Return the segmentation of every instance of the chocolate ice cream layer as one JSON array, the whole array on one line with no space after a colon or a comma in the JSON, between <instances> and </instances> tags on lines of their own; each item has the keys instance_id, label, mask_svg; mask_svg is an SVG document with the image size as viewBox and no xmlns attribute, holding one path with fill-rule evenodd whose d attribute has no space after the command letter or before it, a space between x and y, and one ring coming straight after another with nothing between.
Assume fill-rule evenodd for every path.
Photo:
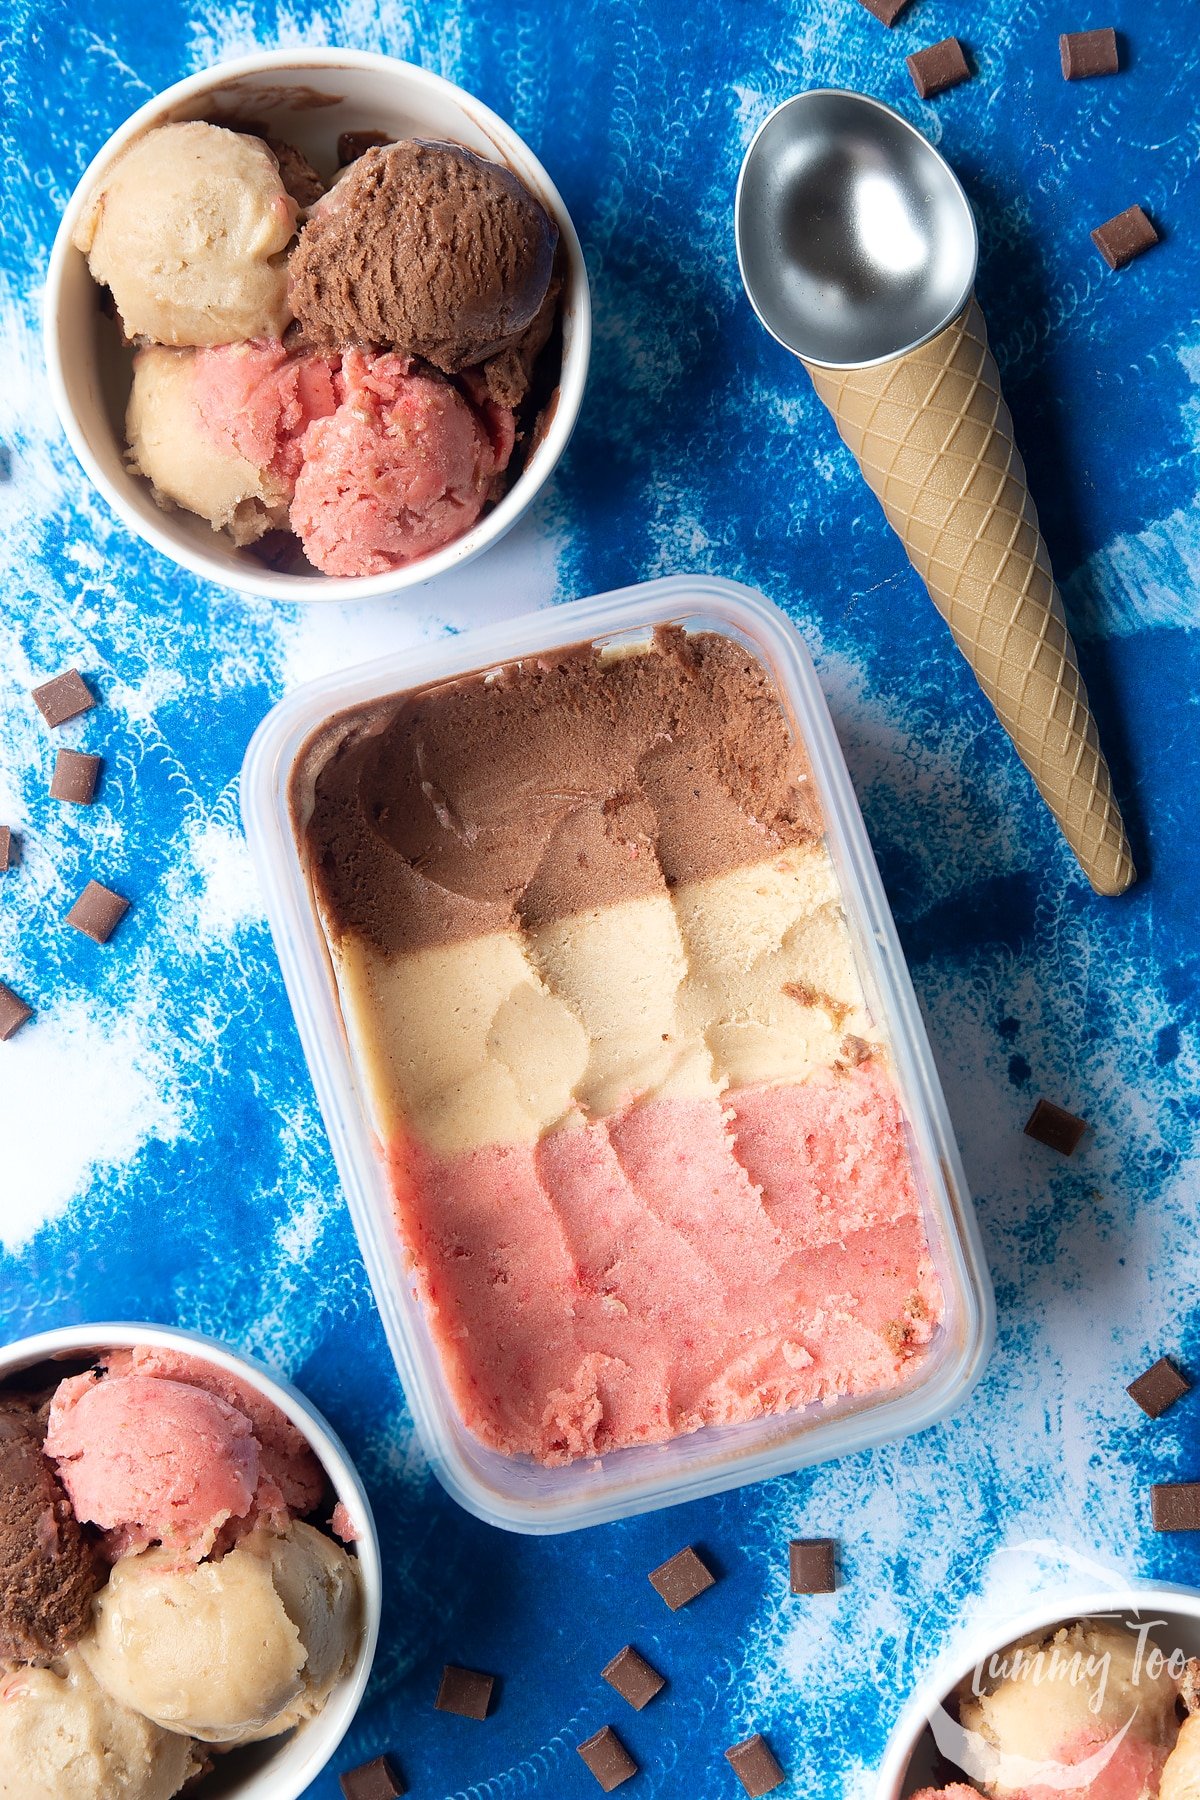
<instances>
[{"instance_id":1,"label":"chocolate ice cream layer","mask_svg":"<svg viewBox=\"0 0 1200 1800\"><path fill-rule=\"evenodd\" d=\"M45 1663L64 1655L90 1629L92 1597L98 1585L98 1572L92 1554L50 1462L43 1456L44 1420L36 1405L23 1396L0 1397L0 1663Z\"/></svg>"},{"instance_id":2,"label":"chocolate ice cream layer","mask_svg":"<svg viewBox=\"0 0 1200 1800\"><path fill-rule=\"evenodd\" d=\"M412 140L369 150L354 163L310 216L290 263L290 304L313 345L335 350L350 344L380 346L423 358L449 374L483 363L515 344L538 315L551 279L558 230L542 206L510 170L456 145Z\"/></svg>"},{"instance_id":3,"label":"chocolate ice cream layer","mask_svg":"<svg viewBox=\"0 0 1200 1800\"><path fill-rule=\"evenodd\" d=\"M727 637L660 631L652 654L602 656L586 644L341 715L309 745L293 780L293 811L304 832L324 915L333 934L356 933L389 955L517 927L528 930L593 907L645 897L749 864L821 835L823 826L804 751L790 732L764 665Z\"/></svg>"}]
</instances>

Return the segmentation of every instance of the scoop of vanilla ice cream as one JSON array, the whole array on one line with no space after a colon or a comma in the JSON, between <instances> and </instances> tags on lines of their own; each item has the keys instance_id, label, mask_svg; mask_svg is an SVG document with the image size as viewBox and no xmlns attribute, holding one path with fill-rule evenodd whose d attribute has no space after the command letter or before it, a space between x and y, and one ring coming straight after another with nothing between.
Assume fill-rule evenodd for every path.
<instances>
[{"instance_id":1,"label":"scoop of vanilla ice cream","mask_svg":"<svg viewBox=\"0 0 1200 1800\"><path fill-rule=\"evenodd\" d=\"M5 1800L171 1800L202 1766L190 1738L169 1733L125 1706L97 1683L78 1651L71 1652L52 1668L23 1667L0 1674L0 1796Z\"/></svg>"},{"instance_id":2,"label":"scoop of vanilla ice cream","mask_svg":"<svg viewBox=\"0 0 1200 1800\"><path fill-rule=\"evenodd\" d=\"M294 233L299 209L284 186L276 158L260 139L201 122L159 126L119 154L91 193L72 239L87 256L93 278L111 289L127 335L170 345L202 345L281 336L290 320L285 251Z\"/></svg>"},{"instance_id":3,"label":"scoop of vanilla ice cream","mask_svg":"<svg viewBox=\"0 0 1200 1800\"><path fill-rule=\"evenodd\" d=\"M362 1603L357 1563L338 1542L305 1523L295 1523L287 1537L274 1539L271 1554L272 1577L278 1598L304 1645L303 1689L297 1699L263 1731L245 1737L273 1736L320 1713L336 1684L349 1673L358 1652L362 1631Z\"/></svg>"},{"instance_id":4,"label":"scoop of vanilla ice cream","mask_svg":"<svg viewBox=\"0 0 1200 1800\"><path fill-rule=\"evenodd\" d=\"M129 468L149 479L160 506L176 506L206 519L216 529L227 528L239 546L254 542L272 528L287 528L291 486L267 469L258 467L203 428L193 387L194 351L147 345L135 355L132 387L126 417Z\"/></svg>"},{"instance_id":5,"label":"scoop of vanilla ice cream","mask_svg":"<svg viewBox=\"0 0 1200 1800\"><path fill-rule=\"evenodd\" d=\"M319 1711L336 1681L354 1660L361 1634L361 1599L356 1565L340 1545L301 1522L284 1535L258 1529L219 1561L181 1565L177 1556L161 1550L121 1559L97 1599L95 1632L82 1651L96 1677L112 1696L165 1728L211 1742L239 1744L278 1734Z\"/></svg>"},{"instance_id":6,"label":"scoop of vanilla ice cream","mask_svg":"<svg viewBox=\"0 0 1200 1800\"><path fill-rule=\"evenodd\" d=\"M1083 1620L1008 1648L998 1659L998 1679L985 1664L989 1685L960 1697L959 1720L965 1731L976 1735L979 1761L968 1764L968 1773L996 1800L1025 1800L1028 1795L1051 1794L1063 1786L1062 1770L1072 1770L1071 1793L1080 1800L1096 1792L1111 1800L1155 1800L1163 1763L1178 1734L1177 1686L1155 1641L1119 1622Z\"/></svg>"}]
</instances>

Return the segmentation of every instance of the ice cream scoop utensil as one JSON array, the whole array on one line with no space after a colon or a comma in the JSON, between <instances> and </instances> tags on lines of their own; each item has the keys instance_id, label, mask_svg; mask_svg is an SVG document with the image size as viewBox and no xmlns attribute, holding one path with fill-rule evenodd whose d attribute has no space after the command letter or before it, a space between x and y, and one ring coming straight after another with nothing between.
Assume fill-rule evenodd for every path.
<instances>
[{"instance_id":1,"label":"ice cream scoop utensil","mask_svg":"<svg viewBox=\"0 0 1200 1800\"><path fill-rule=\"evenodd\" d=\"M1118 895L1137 877L1014 434L974 289L979 244L970 205L948 163L908 122L877 100L840 90L812 90L783 103L761 126L746 154L738 184L734 218L739 266L750 302L765 328L801 361L1094 888Z\"/></svg>"}]
</instances>

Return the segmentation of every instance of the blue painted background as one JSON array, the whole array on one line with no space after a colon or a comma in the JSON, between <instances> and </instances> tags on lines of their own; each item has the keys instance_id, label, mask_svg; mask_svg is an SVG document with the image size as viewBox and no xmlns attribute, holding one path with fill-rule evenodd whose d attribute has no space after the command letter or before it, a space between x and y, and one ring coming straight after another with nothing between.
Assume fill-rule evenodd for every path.
<instances>
[{"instance_id":1,"label":"blue painted background","mask_svg":"<svg viewBox=\"0 0 1200 1800\"><path fill-rule=\"evenodd\" d=\"M1194 103L1200 56L1177 3L916 0L892 34L848 0L513 5L504 0L245 0L234 6L6 1L3 416L0 815L25 837L24 864L0 880L0 974L39 1008L38 1022L0 1050L0 1334L114 1315L178 1322L226 1337L286 1369L329 1414L359 1460L379 1513L388 1580L383 1649L345 1761L393 1750L419 1797L595 1794L572 1744L611 1718L645 1767L632 1796L736 1796L722 1750L755 1727L768 1733L800 1797L864 1796L906 1687L963 1625L1014 1607L1086 1556L1103 1565L1200 1582L1200 1545L1149 1532L1146 1483L1200 1472L1200 1394L1153 1426L1133 1410L1122 1385L1164 1349L1200 1375L1198 1159L1200 535L1200 128ZM298 679L434 633L664 572L691 568L741 578L785 605L813 648L859 791L947 1088L997 1285L1001 1335L990 1373L959 1419L914 1441L678 1511L545 1543L490 1532L445 1501L416 1449L319 1122L238 828L236 776L249 735L270 704ZM155 90L223 55L302 42L347 43L406 55L463 83L508 117L550 167L580 228L595 289L597 344L583 424L536 514L482 565L395 603L337 613L249 605L193 581L129 538L90 493L55 425L42 373L37 319L48 245L73 182L108 132ZM819 83L857 86L891 101L945 148L977 204L983 244L979 288L1144 878L1126 901L1096 901L1077 872L801 373L754 323L738 289L729 222L736 170L752 129L779 98ZM70 663L89 674L105 705L60 738L105 750L100 804L84 817L45 798L52 747L26 690ZM705 1547L724 1580L689 1612L668 1616L643 1573L689 1540ZM1057 31L1113 21L1124 30L1125 73L1069 86L1058 75ZM1162 225L1164 245L1119 276L1100 264L1087 229L1136 200ZM960 29L979 75L933 104L915 100L902 55ZM134 897L135 911L106 950L62 929L61 915L91 872ZM840 1538L845 1586L833 1601L788 1598L785 1545L794 1534ZM430 1703L446 1659L497 1671L500 1704L483 1726L434 1714ZM638 1717L597 1681L599 1666L629 1638L670 1674L670 1689ZM1093 1130L1069 1163L1022 1138L1020 1125L1040 1092L1088 1116Z\"/></svg>"}]
</instances>

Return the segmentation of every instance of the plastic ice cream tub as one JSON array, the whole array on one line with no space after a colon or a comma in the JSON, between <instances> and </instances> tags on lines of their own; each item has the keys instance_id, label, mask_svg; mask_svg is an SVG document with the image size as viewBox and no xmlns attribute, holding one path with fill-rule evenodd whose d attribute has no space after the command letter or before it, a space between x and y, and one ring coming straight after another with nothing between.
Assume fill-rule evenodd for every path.
<instances>
[{"instance_id":1,"label":"plastic ice cream tub","mask_svg":"<svg viewBox=\"0 0 1200 1800\"><path fill-rule=\"evenodd\" d=\"M1200 1655L1200 1592L1179 1585L1115 1581L1106 1586L1060 1585L1027 1606L975 1624L958 1633L954 1644L938 1658L906 1703L891 1734L877 1781L876 1800L905 1800L927 1787L938 1787L955 1778L944 1773L948 1763L958 1767L962 1756L954 1714L944 1704L964 1683L1002 1671L1005 1664L991 1660L1024 1639L1049 1637L1057 1627L1085 1619L1130 1635L1135 1664L1135 1686L1139 1669L1149 1669L1147 1637L1166 1658L1176 1657L1175 1670L1183 1659ZM1070 1792L1070 1781L1062 1782L1063 1792Z\"/></svg>"},{"instance_id":2,"label":"plastic ice cream tub","mask_svg":"<svg viewBox=\"0 0 1200 1800\"><path fill-rule=\"evenodd\" d=\"M289 602L345 601L396 593L463 565L502 537L531 506L567 447L582 403L590 356L591 320L587 273L577 233L549 173L515 131L474 96L430 71L392 57L349 49L315 47L264 52L207 68L163 91L136 112L100 147L65 208L50 257L44 300L44 344L51 394L71 446L92 483L125 526L183 568L226 588ZM390 136L451 140L512 169L539 198L558 226L565 265L560 382L543 429L510 489L466 532L443 548L390 573L353 577L278 571L192 513L160 509L147 482L126 467L124 419L132 375L131 358L99 304L99 291L72 237L88 196L108 167L135 140L164 123L226 119L259 122L306 154L320 168L329 168L339 132L378 129Z\"/></svg>"},{"instance_id":3,"label":"plastic ice cream tub","mask_svg":"<svg viewBox=\"0 0 1200 1800\"><path fill-rule=\"evenodd\" d=\"M352 1669L338 1684L319 1713L284 1736L245 1747L220 1761L199 1789L205 1800L297 1800L330 1762L355 1717L368 1682L378 1642L382 1599L382 1576L378 1535L366 1490L350 1458L326 1420L299 1391L255 1361L200 1333L146 1324L122 1322L79 1325L46 1331L0 1348L0 1383L38 1364L62 1361L72 1373L81 1360L108 1350L146 1345L191 1355L218 1366L260 1392L294 1424L308 1442L358 1534L353 1549L361 1576L364 1625L361 1645Z\"/></svg>"},{"instance_id":4,"label":"plastic ice cream tub","mask_svg":"<svg viewBox=\"0 0 1200 1800\"><path fill-rule=\"evenodd\" d=\"M798 635L777 608L746 588L708 577L673 577L574 603L313 682L281 702L258 728L241 777L243 817L289 995L392 1351L424 1446L447 1492L478 1517L505 1528L538 1534L573 1529L779 1475L923 1429L953 1411L984 1369L994 1328L991 1291L973 1211L928 1040L845 764L812 664ZM752 653L770 675L791 730L807 749L857 969L870 1014L887 1044L924 1228L944 1297L944 1317L901 1385L886 1391L728 1425L714 1425L656 1444L638 1444L556 1466L489 1448L467 1427L455 1402L396 1228L386 1151L373 1116L365 1072L353 1046L337 977L289 810L289 783L303 745L344 709L581 643L596 643L607 655L646 644L658 627L725 636Z\"/></svg>"}]
</instances>

